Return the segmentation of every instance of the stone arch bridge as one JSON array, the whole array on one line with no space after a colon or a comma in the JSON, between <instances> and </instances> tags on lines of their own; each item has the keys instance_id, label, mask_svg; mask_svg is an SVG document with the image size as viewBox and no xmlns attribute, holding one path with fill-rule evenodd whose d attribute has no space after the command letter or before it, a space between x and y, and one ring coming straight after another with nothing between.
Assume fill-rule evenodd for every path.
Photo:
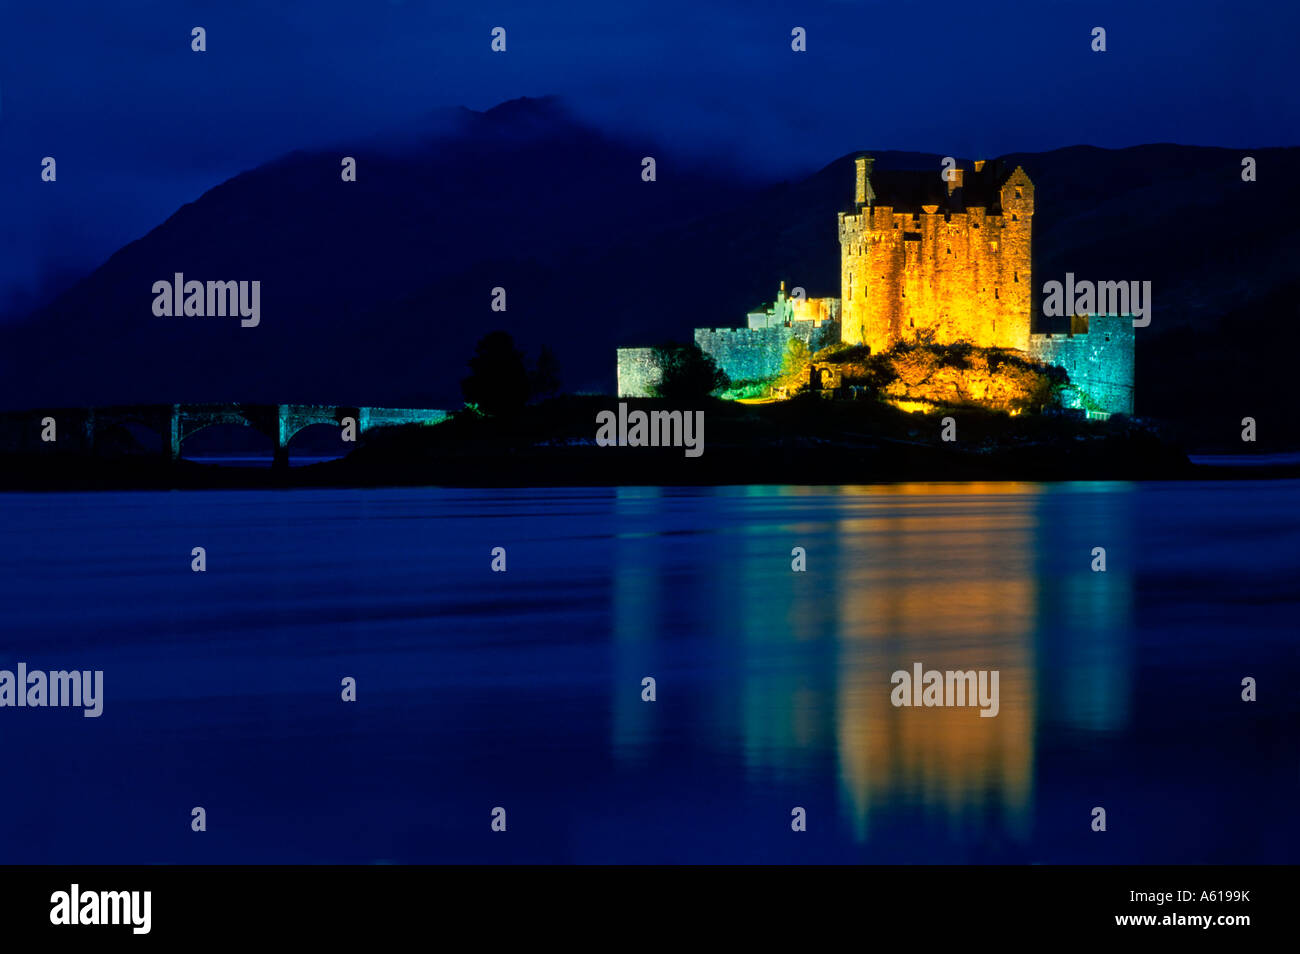
<instances>
[{"instance_id":1,"label":"stone arch bridge","mask_svg":"<svg viewBox=\"0 0 1300 954\"><path fill-rule=\"evenodd\" d=\"M0 414L0 429L5 437L0 443L6 449L31 449L34 440L39 445L44 420L53 418L56 426L54 447L94 452L96 434L115 426L134 423L160 434L163 453L171 460L179 459L184 440L205 428L220 424L247 426L273 439L275 466L287 465L289 443L298 432L314 424L342 425L347 418L355 421L357 435L380 426L438 423L449 416L443 410L294 404L267 405L253 404L173 404L51 409Z\"/></svg>"}]
</instances>

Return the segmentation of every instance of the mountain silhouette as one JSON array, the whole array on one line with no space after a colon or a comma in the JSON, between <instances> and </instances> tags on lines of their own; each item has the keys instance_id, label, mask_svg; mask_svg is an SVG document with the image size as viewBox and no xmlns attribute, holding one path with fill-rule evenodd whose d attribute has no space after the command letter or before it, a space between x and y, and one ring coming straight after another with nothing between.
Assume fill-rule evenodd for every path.
<instances>
[{"instance_id":1,"label":"mountain silhouette","mask_svg":"<svg viewBox=\"0 0 1300 954\"><path fill-rule=\"evenodd\" d=\"M813 296L839 295L837 212L852 208L854 152L795 182L762 182L736 166L709 165L659 144L606 134L546 98L514 100L482 113L460 110L439 114L423 129L391 133L349 146L291 154L228 180L181 209L25 321L0 329L0 403L9 408L143 402L244 401L459 407L459 384L476 341L490 330L507 329L530 356L544 343L556 352L567 389L612 391L615 347L689 339L695 327L741 326L747 309L771 298L780 280ZM1077 279L1152 281L1152 324L1138 332L1137 411L1189 422L1214 414L1257 417L1283 395L1277 376L1259 373L1261 356L1296 344L1296 282L1289 257L1300 244L1300 225L1285 213L1289 170L1300 158L1300 148L1232 149L1161 144L1111 150L1083 146L998 157L1009 170L1021 164L1035 182L1034 284L1074 273ZM152 285L178 272L195 281L261 281L261 322L253 329L232 318L154 317ZM943 156L873 150L876 170L940 168ZM1240 179L1244 155L1256 159L1258 182ZM356 182L341 181L342 157L356 158ZM506 312L490 309L496 287L506 288ZM642 159L655 158L656 181L642 180Z\"/></svg>"},{"instance_id":2,"label":"mountain silhouette","mask_svg":"<svg viewBox=\"0 0 1300 954\"><path fill-rule=\"evenodd\" d=\"M539 340L578 334L586 278L570 264L605 243L655 231L740 201L750 190L735 177L680 163L651 145L622 143L578 123L554 100L515 100L482 114L464 110L436 117L429 135L381 136L356 147L291 154L218 185L133 243L26 321L1 331L6 406L163 401L220 401L459 405L458 383L473 342L500 323L535 326ZM180 272L190 281L261 281L261 322L254 330L227 318L159 318L152 313L152 284ZM532 302L523 286L539 273L556 277L557 301ZM661 182L642 182L642 158L656 156ZM493 287L507 288L507 313L495 313L489 308ZM356 182L342 181L342 157L356 158Z\"/></svg>"}]
</instances>

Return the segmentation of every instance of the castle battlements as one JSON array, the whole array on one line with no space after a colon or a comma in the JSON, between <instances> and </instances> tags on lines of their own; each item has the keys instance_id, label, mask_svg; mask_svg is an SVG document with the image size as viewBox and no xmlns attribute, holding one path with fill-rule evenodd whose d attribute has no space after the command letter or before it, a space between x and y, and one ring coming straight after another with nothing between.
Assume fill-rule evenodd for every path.
<instances>
[{"instance_id":1,"label":"castle battlements","mask_svg":"<svg viewBox=\"0 0 1300 954\"><path fill-rule=\"evenodd\" d=\"M857 182L854 212L839 214L842 273L841 318L845 343L868 345L874 353L884 351L896 343L931 337L937 343L969 342L981 346L1027 350L1032 308L1032 291L1030 250L1035 188L1022 167L1005 174L998 163L977 162L973 171L954 169L952 181L944 182L938 171L874 172L870 156L856 160Z\"/></svg>"}]
</instances>

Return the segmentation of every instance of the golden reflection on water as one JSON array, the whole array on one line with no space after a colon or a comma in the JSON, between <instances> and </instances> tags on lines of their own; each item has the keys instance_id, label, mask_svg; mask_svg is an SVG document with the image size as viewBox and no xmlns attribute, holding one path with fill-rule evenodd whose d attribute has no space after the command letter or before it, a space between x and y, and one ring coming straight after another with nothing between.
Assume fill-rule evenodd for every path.
<instances>
[{"instance_id":1,"label":"golden reflection on water","mask_svg":"<svg viewBox=\"0 0 1300 954\"><path fill-rule=\"evenodd\" d=\"M1032 639L1037 601L1034 498L1040 489L1034 485L907 485L869 490L868 498L883 503L865 516L838 520L835 536L839 550L839 630L844 643L836 708L841 781L859 834L864 834L872 803L900 799L920 802L953 816L994 807L1020 827L1030 802L1033 775L1035 694ZM926 670L998 670L1000 707L997 717L981 718L977 707L893 707L890 698L892 672L911 669L918 661Z\"/></svg>"},{"instance_id":2,"label":"golden reflection on water","mask_svg":"<svg viewBox=\"0 0 1300 954\"><path fill-rule=\"evenodd\" d=\"M739 751L751 779L802 779L831 756L839 778L841 811L859 840L868 837L872 812L894 808L920 809L961 829L993 816L1015 837L1031 825L1040 669L1034 648L1046 605L1084 613L1089 629L1084 648L1065 646L1066 661L1086 663L1058 692L1079 697L1079 719L1096 693L1122 695L1104 633L1129 612L1127 578L1098 581L1084 562L1058 579L1042 571L1043 548L1075 550L1103 531L1114 537L1113 516L1092 497L1047 510L1040 484L986 483L817 488L719 488L714 498L719 521L693 546L643 538L618 541L612 611L619 678L636 680L652 666L671 667L674 658L652 650L671 623L661 597L673 591L691 608L683 647L723 658L727 673L694 686L700 731L724 752ZM894 707L890 674L917 664L928 670L998 670L999 713L982 719L978 707ZM641 703L624 690L613 706L615 754L635 759L654 732ZM791 573L789 549L798 544L807 549L808 572ZM642 493L618 504L653 507L657 500ZM1043 514L1051 512L1068 525L1041 526ZM697 591L680 588L700 576Z\"/></svg>"}]
</instances>

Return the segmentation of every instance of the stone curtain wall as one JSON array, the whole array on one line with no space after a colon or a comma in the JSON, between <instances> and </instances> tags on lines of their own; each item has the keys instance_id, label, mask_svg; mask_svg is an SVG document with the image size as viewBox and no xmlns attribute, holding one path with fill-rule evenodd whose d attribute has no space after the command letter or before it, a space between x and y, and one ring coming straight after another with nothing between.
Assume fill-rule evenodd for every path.
<instances>
[{"instance_id":1,"label":"stone curtain wall","mask_svg":"<svg viewBox=\"0 0 1300 954\"><path fill-rule=\"evenodd\" d=\"M1072 386L1077 390L1072 403L1088 412L1109 414L1122 413L1131 415L1134 411L1134 332L1131 316L1094 316L1074 320L1079 330L1076 334L1035 334L1030 337L1029 353L1037 360L1062 367L1068 374Z\"/></svg>"},{"instance_id":2,"label":"stone curtain wall","mask_svg":"<svg viewBox=\"0 0 1300 954\"><path fill-rule=\"evenodd\" d=\"M788 342L793 338L798 338L807 344L810 352L815 352L839 340L839 324L834 322L797 321L792 325L753 329L743 328L695 329L695 342L705 353L709 354L734 382L763 380L778 376L782 371Z\"/></svg>"}]
</instances>

